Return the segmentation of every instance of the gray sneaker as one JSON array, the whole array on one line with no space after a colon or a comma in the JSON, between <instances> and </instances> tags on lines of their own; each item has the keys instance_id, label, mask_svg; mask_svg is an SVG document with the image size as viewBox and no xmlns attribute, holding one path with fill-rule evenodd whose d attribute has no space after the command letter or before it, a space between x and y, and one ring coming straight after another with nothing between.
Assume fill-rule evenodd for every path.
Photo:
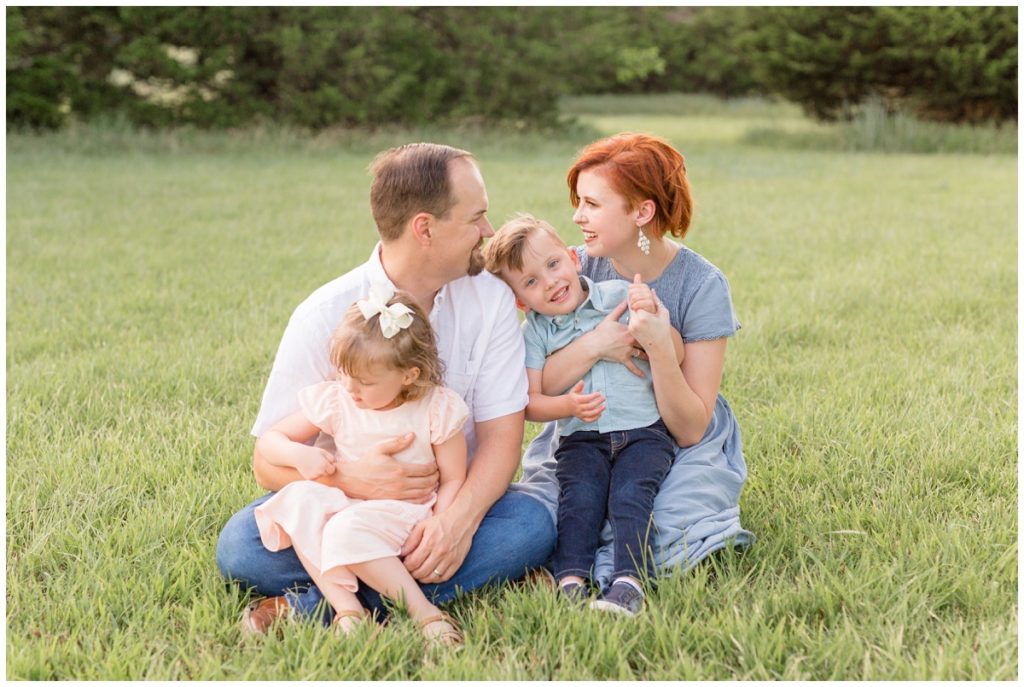
<instances>
[{"instance_id":1,"label":"gray sneaker","mask_svg":"<svg viewBox=\"0 0 1024 687\"><path fill-rule=\"evenodd\" d=\"M643 608L644 600L644 595L629 584L624 582L617 582L612 584L608 592L600 598L590 602L590 608L625 615L631 617L637 616Z\"/></svg>"},{"instance_id":2,"label":"gray sneaker","mask_svg":"<svg viewBox=\"0 0 1024 687\"><path fill-rule=\"evenodd\" d=\"M567 601L572 605L577 606L584 606L589 599L590 595L586 585L573 582L558 587L559 592L559 596Z\"/></svg>"}]
</instances>

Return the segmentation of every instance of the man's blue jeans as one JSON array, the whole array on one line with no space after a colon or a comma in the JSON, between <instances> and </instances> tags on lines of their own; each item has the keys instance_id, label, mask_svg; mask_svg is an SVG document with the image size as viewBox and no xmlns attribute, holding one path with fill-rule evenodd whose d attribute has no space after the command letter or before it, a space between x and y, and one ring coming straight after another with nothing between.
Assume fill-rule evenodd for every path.
<instances>
[{"instance_id":1,"label":"man's blue jeans","mask_svg":"<svg viewBox=\"0 0 1024 687\"><path fill-rule=\"evenodd\" d=\"M655 497L673 462L676 447L663 421L659 420L649 427L613 432L578 431L562 438L555 452L556 472L560 491L558 507L558 545L551 565L557 579L572 575L588 579L591 575L600 534L606 515L612 526L613 538L613 580L624 575L642 579L653 570L651 519Z\"/></svg>"},{"instance_id":2,"label":"man's blue jeans","mask_svg":"<svg viewBox=\"0 0 1024 687\"><path fill-rule=\"evenodd\" d=\"M453 577L444 583L421 585L425 595L435 603L444 603L455 598L458 591L467 592L488 584L520 579L528 570L542 566L553 551L556 536L554 525L545 507L530 495L507 491L492 507L480 524L466 559ZM329 623L334 613L326 602L318 608L323 598L291 548L272 553L263 546L252 511L274 494L269 493L251 503L229 519L218 540L216 554L218 566L225 577L266 596L287 595L292 607L301 615L311 617L323 611L323 623ZM383 617L388 613L378 593L361 584L358 596L365 606Z\"/></svg>"}]
</instances>

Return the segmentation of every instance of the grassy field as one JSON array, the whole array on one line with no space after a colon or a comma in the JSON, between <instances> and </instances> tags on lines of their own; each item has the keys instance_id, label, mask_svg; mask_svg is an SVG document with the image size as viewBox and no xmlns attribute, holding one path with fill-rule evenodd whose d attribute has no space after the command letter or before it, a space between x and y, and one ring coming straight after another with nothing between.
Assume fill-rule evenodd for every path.
<instances>
[{"instance_id":1,"label":"grassy field","mask_svg":"<svg viewBox=\"0 0 1024 687\"><path fill-rule=\"evenodd\" d=\"M325 135L312 140L289 134L139 134L93 129L42 137L12 135L7 138L7 678L12 679L586 680L591 679L1012 679L1017 677L1017 162L1015 146L1006 154L915 154L818 149L778 133L819 129L790 108L708 100L580 100L570 104L584 125L559 135L434 131ZM730 344L723 391L740 419L750 474L741 503L743 524L759 538L746 554L726 554L659 586L643 619L632 621L564 610L542 589L492 589L452 604L469 642L459 654L425 654L412 623L402 619L370 642L341 642L314 627L296 627L280 638L243 642L236 623L247 597L226 589L213 561L217 534L230 515L260 493L250 474L251 425L281 332L292 310L311 290L363 260L373 244L366 166L376 150L411 138L438 137L476 152L488 184L495 225L522 209L550 219L570 241L577 239L563 178L577 148L594 136L626 128L669 137L686 155L698 208L688 243L727 273L743 330Z\"/></svg>"}]
</instances>

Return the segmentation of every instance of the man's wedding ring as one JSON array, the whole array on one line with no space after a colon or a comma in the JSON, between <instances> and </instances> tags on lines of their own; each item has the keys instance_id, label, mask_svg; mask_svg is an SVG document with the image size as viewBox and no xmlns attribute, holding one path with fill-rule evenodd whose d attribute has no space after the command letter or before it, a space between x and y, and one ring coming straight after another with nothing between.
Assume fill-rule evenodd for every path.
<instances>
[{"instance_id":1,"label":"man's wedding ring","mask_svg":"<svg viewBox=\"0 0 1024 687\"><path fill-rule=\"evenodd\" d=\"M442 576L442 573L438 570L435 568L433 572L435 576L440 577Z\"/></svg>"}]
</instances>

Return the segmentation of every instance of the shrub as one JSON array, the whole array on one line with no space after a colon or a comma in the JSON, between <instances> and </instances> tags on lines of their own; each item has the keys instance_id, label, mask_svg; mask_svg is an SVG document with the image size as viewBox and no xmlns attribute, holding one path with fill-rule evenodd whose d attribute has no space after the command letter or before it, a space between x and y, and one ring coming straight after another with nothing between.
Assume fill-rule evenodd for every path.
<instances>
[{"instance_id":1,"label":"shrub","mask_svg":"<svg viewBox=\"0 0 1024 687\"><path fill-rule=\"evenodd\" d=\"M213 7L133 7L125 8L8 8L8 126L59 126L67 111L86 120L98 111L119 112L138 125L193 123L205 126L234 126L263 116L284 124L320 128L335 124L372 124L436 121L452 118L475 118L549 124L557 120L557 97L568 88L558 64L558 25L551 16L569 17L565 10L499 8Z\"/></svg>"},{"instance_id":2,"label":"shrub","mask_svg":"<svg viewBox=\"0 0 1024 687\"><path fill-rule=\"evenodd\" d=\"M652 17L651 34L666 62L665 73L649 81L647 90L664 92L707 93L730 97L749 95L759 92L761 84L755 79L753 65L757 56L743 50L742 42L748 19L748 9L740 7L716 7L712 8L662 8Z\"/></svg>"},{"instance_id":3,"label":"shrub","mask_svg":"<svg viewBox=\"0 0 1024 687\"><path fill-rule=\"evenodd\" d=\"M742 42L747 53L755 56L755 75L766 88L802 105L809 114L826 121L850 117L852 106L872 96L887 102L893 111L903 106L926 118L956 121L971 121L1015 119L1017 111L1017 25L1015 7L775 7L750 10Z\"/></svg>"},{"instance_id":4,"label":"shrub","mask_svg":"<svg viewBox=\"0 0 1024 687\"><path fill-rule=\"evenodd\" d=\"M11 7L7 9L7 127L55 128L70 118L87 120L101 114L148 126L187 124L225 128L265 120L318 130L336 124L369 126L464 120L547 126L558 123L557 99L566 94L640 92L707 92L728 97L775 91L822 119L847 118L852 106L871 96L935 120L974 121L1016 119L1016 10L1010 7L799 7L739 8L719 7Z\"/></svg>"}]
</instances>

